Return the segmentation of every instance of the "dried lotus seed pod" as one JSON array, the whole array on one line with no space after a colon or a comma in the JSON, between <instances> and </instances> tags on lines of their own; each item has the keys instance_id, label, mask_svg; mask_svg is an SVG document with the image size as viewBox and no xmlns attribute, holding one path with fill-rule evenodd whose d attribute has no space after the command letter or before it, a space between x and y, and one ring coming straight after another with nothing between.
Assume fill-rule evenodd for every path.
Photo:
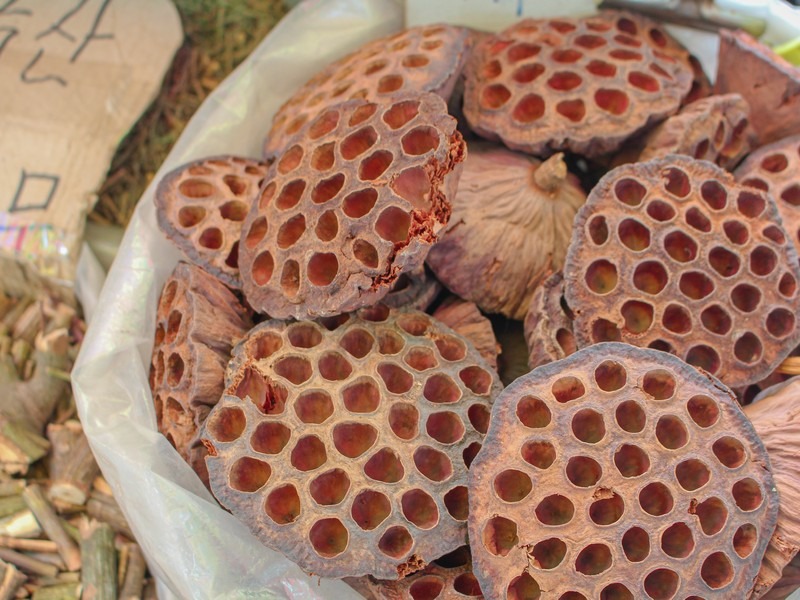
<instances>
[{"instance_id":1,"label":"dried lotus seed pod","mask_svg":"<svg viewBox=\"0 0 800 600\"><path fill-rule=\"evenodd\" d=\"M193 262L231 287L237 289L241 287L238 263L238 253L242 224L259 190L259 186L267 171L267 164L256 160L233 156L216 156L193 161L166 174L157 187L155 199L159 227L174 244Z\"/></svg>"},{"instance_id":2,"label":"dried lotus seed pod","mask_svg":"<svg viewBox=\"0 0 800 600\"><path fill-rule=\"evenodd\" d=\"M763 596L781 578L783 570L800 551L800 515L795 508L800 498L800 465L798 461L798 443L800 439L800 412L797 408L797 399L800 392L800 378L796 377L765 390L749 405L743 409L762 441L769 454L777 490L781 500L776 529L769 542L755 585L751 600Z\"/></svg>"},{"instance_id":3,"label":"dried lotus seed pod","mask_svg":"<svg viewBox=\"0 0 800 600\"><path fill-rule=\"evenodd\" d=\"M707 161L698 161L685 156L673 155L661 159L619 167L602 178L578 215L564 271L566 302L574 314L573 326L578 348L600 341L618 341L668 351L722 379L730 387L740 387L760 380L777 367L800 341L796 318L800 305L796 284L800 276L795 249L788 241L773 199L759 190L737 184L731 175Z\"/></svg>"},{"instance_id":4,"label":"dried lotus seed pod","mask_svg":"<svg viewBox=\"0 0 800 600\"><path fill-rule=\"evenodd\" d=\"M332 107L302 128L270 168L259 195L243 225L239 264L244 296L255 309L277 318L306 318L339 314L373 304L385 296L400 275L422 267L428 251L451 214L449 197L454 192L466 148L453 118L447 114L444 100L432 94L395 96L383 106L357 99Z\"/></svg>"},{"instance_id":5,"label":"dried lotus seed pod","mask_svg":"<svg viewBox=\"0 0 800 600\"><path fill-rule=\"evenodd\" d=\"M800 248L800 135L795 135L762 147L750 154L734 173L737 180L742 184L752 186L767 192L775 199L784 225L796 249Z\"/></svg>"},{"instance_id":6,"label":"dried lotus seed pod","mask_svg":"<svg viewBox=\"0 0 800 600\"><path fill-rule=\"evenodd\" d=\"M676 112L689 92L694 77L688 53L657 24L643 17L615 11L606 11L590 17L549 20L527 19L478 44L471 54L465 70L466 82L464 113L470 125L478 134L491 139L498 139L511 148L539 155L565 150L591 157L597 157L617 150L624 141L646 127Z\"/></svg>"},{"instance_id":7,"label":"dried lotus seed pod","mask_svg":"<svg viewBox=\"0 0 800 600\"><path fill-rule=\"evenodd\" d=\"M347 316L318 323L268 321L256 327L235 349L229 367L229 388L209 417L201 435L210 452L207 461L212 490L217 499L252 530L264 544L282 552L303 569L320 576L357 577L369 574L382 579L397 579L422 568L436 558L463 545L466 535L466 469L481 446L493 399L502 387L496 375L468 342L426 314L416 311L392 311L381 304Z\"/></svg>"},{"instance_id":8,"label":"dried lotus seed pod","mask_svg":"<svg viewBox=\"0 0 800 600\"><path fill-rule=\"evenodd\" d=\"M529 365L531 369L566 357L575 352L576 348L570 313L567 312L565 302L563 298L564 286L563 274L559 271L547 278L536 290L524 321L525 337L529 352Z\"/></svg>"},{"instance_id":9,"label":"dried lotus seed pod","mask_svg":"<svg viewBox=\"0 0 800 600\"><path fill-rule=\"evenodd\" d=\"M750 105L752 123L761 144L767 144L785 137L800 134L800 70L775 53L772 49L758 41L745 32L721 29L715 90L716 94L740 93Z\"/></svg>"},{"instance_id":10,"label":"dried lotus seed pod","mask_svg":"<svg viewBox=\"0 0 800 600\"><path fill-rule=\"evenodd\" d=\"M265 143L264 156L275 156L290 146L289 140L303 125L335 104L351 99L358 99L383 103L394 93L425 92L435 93L447 101L452 93L463 66L469 47L469 35L466 29L443 24L436 24L411 28L392 35L369 42L356 51L329 65L300 88L277 112Z\"/></svg>"},{"instance_id":11,"label":"dried lotus seed pod","mask_svg":"<svg viewBox=\"0 0 800 600\"><path fill-rule=\"evenodd\" d=\"M232 293L221 282L198 267L185 263L179 263L163 288L157 308L155 338L151 359L150 384L154 400L158 428L189 464L196 463L196 434L211 408L216 404L223 392L225 372L232 347L253 326L246 311Z\"/></svg>"},{"instance_id":12,"label":"dried lotus seed pod","mask_svg":"<svg viewBox=\"0 0 800 600\"><path fill-rule=\"evenodd\" d=\"M462 336L468 339L492 368L497 370L497 361L500 348L494 333L491 322L486 317L482 315L476 304L462 300L456 297L449 297L431 315L452 329Z\"/></svg>"},{"instance_id":13,"label":"dried lotus seed pod","mask_svg":"<svg viewBox=\"0 0 800 600\"><path fill-rule=\"evenodd\" d=\"M411 308L423 311L435 300L443 288L438 280L423 266L407 274L403 273L396 279L391 289L382 300L382 303L392 308Z\"/></svg>"},{"instance_id":14,"label":"dried lotus seed pod","mask_svg":"<svg viewBox=\"0 0 800 600\"><path fill-rule=\"evenodd\" d=\"M490 145L472 144L461 176L450 222L440 240L429 253L427 263L439 280L456 295L475 303L485 312L502 314L514 319L524 319L534 290L549 270L561 269L572 232L574 217L586 198L576 178L568 173L561 154L555 155L543 163L524 155Z\"/></svg>"},{"instance_id":15,"label":"dried lotus seed pod","mask_svg":"<svg viewBox=\"0 0 800 600\"><path fill-rule=\"evenodd\" d=\"M469 546L462 546L456 550L434 561L423 570L396 581L377 580L371 577L347 580L348 584L365 597L377 600L463 600L467 598L480 600L484 598L477 580L472 572L472 561Z\"/></svg>"},{"instance_id":16,"label":"dried lotus seed pod","mask_svg":"<svg viewBox=\"0 0 800 600\"><path fill-rule=\"evenodd\" d=\"M669 118L649 133L645 139L645 145L638 158L638 163L672 154L683 154L710 161L730 171L750 150L755 141L755 133L749 123L749 107L744 99L738 94L729 94L722 96L711 96L692 103L683 108L680 113Z\"/></svg>"},{"instance_id":17,"label":"dried lotus seed pod","mask_svg":"<svg viewBox=\"0 0 800 600\"><path fill-rule=\"evenodd\" d=\"M509 386L496 400L484 447L471 467L469 481L470 503L469 528L475 573L486 597L514 599L607 598L625 599L746 598L777 519L778 499L766 450L730 392L721 382L668 354L617 343L602 343L579 351L565 359L538 368Z\"/></svg>"}]
</instances>

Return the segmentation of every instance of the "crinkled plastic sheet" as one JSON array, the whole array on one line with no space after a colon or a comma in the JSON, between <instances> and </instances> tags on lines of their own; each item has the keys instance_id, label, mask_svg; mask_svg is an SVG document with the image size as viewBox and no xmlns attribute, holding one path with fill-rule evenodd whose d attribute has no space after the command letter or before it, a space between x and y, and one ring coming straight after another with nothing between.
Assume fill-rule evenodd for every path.
<instances>
[{"instance_id":1,"label":"crinkled plastic sheet","mask_svg":"<svg viewBox=\"0 0 800 600\"><path fill-rule=\"evenodd\" d=\"M180 256L156 226L152 184L143 196L98 300L90 284L83 288L92 321L73 373L73 386L81 420L96 457L158 579L162 599L172 597L205 599L252 598L346 599L359 597L342 582L309 577L283 556L264 547L237 519L219 507L191 470L158 431L148 382L149 358L153 343L157 297ZM403 4L394 0L308 0L293 10L271 33L255 52L214 92L195 115L156 177L190 160L212 154L231 153L258 156L274 112L294 90L327 63L372 39L402 28Z\"/></svg>"}]
</instances>

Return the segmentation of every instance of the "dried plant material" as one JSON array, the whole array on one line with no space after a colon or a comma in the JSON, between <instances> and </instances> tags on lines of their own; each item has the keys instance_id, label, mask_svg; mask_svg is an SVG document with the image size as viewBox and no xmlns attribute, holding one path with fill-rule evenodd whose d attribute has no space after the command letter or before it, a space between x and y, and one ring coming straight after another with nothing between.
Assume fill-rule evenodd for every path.
<instances>
[{"instance_id":1,"label":"dried plant material","mask_svg":"<svg viewBox=\"0 0 800 600\"><path fill-rule=\"evenodd\" d=\"M800 69L792 65L769 48L743 31L733 31L722 29L720 33L720 43L715 90L717 94L740 93L750 105L752 122L761 144L766 144L791 135L800 134Z\"/></svg>"},{"instance_id":2,"label":"dried plant material","mask_svg":"<svg viewBox=\"0 0 800 600\"><path fill-rule=\"evenodd\" d=\"M737 180L742 184L752 186L769 193L775 200L784 225L796 249L800 249L800 134L785 138L760 148L750 154L734 173Z\"/></svg>"},{"instance_id":3,"label":"dried plant material","mask_svg":"<svg viewBox=\"0 0 800 600\"><path fill-rule=\"evenodd\" d=\"M163 288L157 309L155 339L151 360L150 385L154 399L158 428L187 462L192 463L197 430L223 392L225 371L233 345L244 336L252 324L246 311L236 297L221 282L198 267L187 263L179 263Z\"/></svg>"},{"instance_id":4,"label":"dried plant material","mask_svg":"<svg viewBox=\"0 0 800 600\"><path fill-rule=\"evenodd\" d=\"M400 275L419 269L450 214L450 197L455 189L466 147L442 99L432 94L394 96L384 105L354 100L335 106L304 126L270 168L258 199L244 223L240 251L240 266L245 298L257 310L278 318L306 318L339 314L373 304L385 296Z\"/></svg>"},{"instance_id":5,"label":"dried plant material","mask_svg":"<svg viewBox=\"0 0 800 600\"><path fill-rule=\"evenodd\" d=\"M732 170L750 150L755 141L755 133L749 123L749 105L739 94L728 94L721 96L711 96L692 103L683 108L680 113L669 118L649 133L644 140L644 147L638 157L638 162L664 157L669 154L682 154L713 162L725 169Z\"/></svg>"},{"instance_id":6,"label":"dried plant material","mask_svg":"<svg viewBox=\"0 0 800 600\"><path fill-rule=\"evenodd\" d=\"M590 17L553 20L527 19L476 45L467 64L464 113L471 127L482 136L503 141L509 147L539 155L565 150L591 157L597 157L617 150L626 139L652 124L676 112L691 88L693 75L688 53L657 24L643 17L617 11L605 11Z\"/></svg>"},{"instance_id":7,"label":"dried plant material","mask_svg":"<svg viewBox=\"0 0 800 600\"><path fill-rule=\"evenodd\" d=\"M377 600L462 600L466 598L480 600L484 598L477 580L472 572L471 554L468 546L463 546L434 561L424 569L397 581L377 580L372 577L345 580L348 584L365 597Z\"/></svg>"},{"instance_id":8,"label":"dried plant material","mask_svg":"<svg viewBox=\"0 0 800 600\"><path fill-rule=\"evenodd\" d=\"M454 297L449 297L431 315L452 329L457 333L470 341L475 348L493 369L497 370L497 359L501 350L494 333L491 322L486 317L482 315L476 304Z\"/></svg>"},{"instance_id":9,"label":"dried plant material","mask_svg":"<svg viewBox=\"0 0 800 600\"><path fill-rule=\"evenodd\" d=\"M114 545L114 532L109 525L93 520L85 520L80 527L81 552L84 557L84 566L81 573L82 595L82 600L91 600L112 599L117 597L117 556Z\"/></svg>"},{"instance_id":10,"label":"dried plant material","mask_svg":"<svg viewBox=\"0 0 800 600\"><path fill-rule=\"evenodd\" d=\"M254 532L264 544L280 551L306 571L332 577L372 575L384 579L397 579L423 568L427 563L465 543L467 506L466 487L467 468L480 447L488 422L492 399L502 387L494 373L468 342L424 313L413 311L391 311L382 304L323 323L267 321L258 326L236 347L229 368L227 393L212 411L200 435L210 451L206 460L215 497Z\"/></svg>"},{"instance_id":11,"label":"dried plant material","mask_svg":"<svg viewBox=\"0 0 800 600\"><path fill-rule=\"evenodd\" d=\"M290 138L300 130L302 126L334 105L350 99L360 99L384 104L394 93L433 92L447 101L452 93L461 70L469 47L468 31L463 28L442 24L411 28L387 37L374 40L353 53L329 65L300 88L276 113L271 130L265 142L264 156L275 157L290 147Z\"/></svg>"},{"instance_id":12,"label":"dried plant material","mask_svg":"<svg viewBox=\"0 0 800 600\"><path fill-rule=\"evenodd\" d=\"M688 60L689 64L692 69L694 77L690 91L684 100L684 106L701 99L713 95L713 87L700 62L694 55L689 55Z\"/></svg>"},{"instance_id":13,"label":"dried plant material","mask_svg":"<svg viewBox=\"0 0 800 600\"><path fill-rule=\"evenodd\" d=\"M233 288L241 288L238 263L238 251L243 222L258 194L260 184L267 171L267 163L235 156L215 156L191 162L168 173L160 182L155 195L159 227L166 235L191 261Z\"/></svg>"},{"instance_id":14,"label":"dried plant material","mask_svg":"<svg viewBox=\"0 0 800 600\"><path fill-rule=\"evenodd\" d=\"M761 393L752 404L743 409L762 441L769 455L776 487L781 500L776 529L770 540L756 580L751 598L757 598L763 595L781 578L783 570L800 551L800 516L796 509L800 491L800 464L798 460L798 442L800 438L800 407L797 400L800 389L800 378L795 378L770 388Z\"/></svg>"},{"instance_id":15,"label":"dried plant material","mask_svg":"<svg viewBox=\"0 0 800 600\"><path fill-rule=\"evenodd\" d=\"M567 311L564 299L564 285L563 274L559 271L550 276L536 289L524 322L525 337L529 352L529 365L531 369L566 357L577 351L572 324L571 313Z\"/></svg>"},{"instance_id":16,"label":"dried plant material","mask_svg":"<svg viewBox=\"0 0 800 600\"><path fill-rule=\"evenodd\" d=\"M707 162L673 154L665 158L616 168L599 181L578 216L564 271L566 304L574 311L574 333L579 348L600 341L624 341L635 345L668 351L722 379L728 386L737 387L757 382L773 371L800 341L796 315L800 309L797 287L800 272L796 250L788 241L773 199L759 190L737 184L732 175Z\"/></svg>"},{"instance_id":17,"label":"dried plant material","mask_svg":"<svg viewBox=\"0 0 800 600\"><path fill-rule=\"evenodd\" d=\"M487 598L563 598L568 590L576 598L745 598L750 590L778 514L778 499L766 450L729 390L714 378L665 353L606 342L579 351L565 359L540 367L516 382L496 399L484 447L472 465L469 481L470 503L469 525L474 571Z\"/></svg>"},{"instance_id":18,"label":"dried plant material","mask_svg":"<svg viewBox=\"0 0 800 600\"><path fill-rule=\"evenodd\" d=\"M51 444L50 473L50 485L47 492L48 498L52 501L74 506L81 506L85 504L93 481L99 475L100 471L79 421L69 420L62 424L52 423L47 426L47 436Z\"/></svg>"},{"instance_id":19,"label":"dried plant material","mask_svg":"<svg viewBox=\"0 0 800 600\"><path fill-rule=\"evenodd\" d=\"M499 313L518 320L524 319L533 291L551 269L561 269L572 232L574 217L586 198L575 176L569 173L560 153L543 162L503 148L471 144L459 185L450 222L444 234L428 255L427 263L441 282L455 294L478 305L486 313Z\"/></svg>"},{"instance_id":20,"label":"dried plant material","mask_svg":"<svg viewBox=\"0 0 800 600\"><path fill-rule=\"evenodd\" d=\"M409 273L402 273L395 281L391 289L381 301L391 308L411 308L423 311L434 301L442 290L442 286L434 276L423 266Z\"/></svg>"},{"instance_id":21,"label":"dried plant material","mask_svg":"<svg viewBox=\"0 0 800 600\"><path fill-rule=\"evenodd\" d=\"M787 564L783 569L781 578L763 595L763 600L784 600L800 587L800 555L796 554L794 559Z\"/></svg>"}]
</instances>

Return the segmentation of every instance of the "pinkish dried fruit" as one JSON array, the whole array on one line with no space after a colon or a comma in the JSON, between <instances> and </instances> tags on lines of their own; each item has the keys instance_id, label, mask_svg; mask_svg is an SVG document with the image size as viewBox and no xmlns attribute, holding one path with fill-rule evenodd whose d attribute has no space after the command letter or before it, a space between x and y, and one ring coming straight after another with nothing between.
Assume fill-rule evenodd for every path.
<instances>
[{"instance_id":1,"label":"pinkish dried fruit","mask_svg":"<svg viewBox=\"0 0 800 600\"><path fill-rule=\"evenodd\" d=\"M421 267L427 253L450 214L449 196L456 185L466 147L442 99L432 94L396 96L383 106L356 99L329 109L301 129L288 148L271 166L260 194L242 228L240 267L244 296L255 309L277 318L303 318L338 314L375 303L383 297L401 274Z\"/></svg>"},{"instance_id":2,"label":"pinkish dried fruit","mask_svg":"<svg viewBox=\"0 0 800 600\"><path fill-rule=\"evenodd\" d=\"M447 101L452 93L468 50L468 31L462 28L440 24L412 28L368 43L353 53L331 64L301 87L276 113L264 149L264 156L275 156L289 147L289 140L306 123L332 106L349 99L360 99L383 103L394 93L433 92Z\"/></svg>"},{"instance_id":3,"label":"pinkish dried fruit","mask_svg":"<svg viewBox=\"0 0 800 600\"><path fill-rule=\"evenodd\" d=\"M484 359L496 370L498 355L501 349L494 334L491 322L481 314L476 304L462 300L456 297L451 297L445 300L431 315L470 341Z\"/></svg>"},{"instance_id":4,"label":"pinkish dried fruit","mask_svg":"<svg viewBox=\"0 0 800 600\"><path fill-rule=\"evenodd\" d=\"M179 263L163 288L157 309L155 339L151 360L150 387L153 393L158 428L187 462L197 466L197 432L211 409L218 401L223 392L225 372L233 345L253 326L245 309L231 292L218 280L194 265Z\"/></svg>"},{"instance_id":5,"label":"pinkish dried fruit","mask_svg":"<svg viewBox=\"0 0 800 600\"><path fill-rule=\"evenodd\" d=\"M242 225L258 192L260 183L267 171L267 164L256 160L232 156L215 156L194 161L169 172L160 182L155 195L155 201L159 226L167 236L190 260L221 280L227 285L237 289L241 287L238 264L238 251Z\"/></svg>"},{"instance_id":6,"label":"pinkish dried fruit","mask_svg":"<svg viewBox=\"0 0 800 600\"><path fill-rule=\"evenodd\" d=\"M523 20L501 33L478 44L471 54L466 70L465 115L471 127L482 136L501 140L509 147L540 155L564 149L594 158L617 150L626 139L655 122L675 113L689 92L693 76L688 53L652 20L626 13L607 11L598 15L579 19Z\"/></svg>"},{"instance_id":7,"label":"pinkish dried fruit","mask_svg":"<svg viewBox=\"0 0 800 600\"><path fill-rule=\"evenodd\" d=\"M569 356L576 351L576 346L570 314L566 309L566 304L563 298L564 286L563 274L559 271L546 279L535 291L527 314L524 321L525 337L529 352L529 365L531 369Z\"/></svg>"},{"instance_id":8,"label":"pinkish dried fruit","mask_svg":"<svg viewBox=\"0 0 800 600\"><path fill-rule=\"evenodd\" d=\"M796 287L800 278L796 252L788 241L773 199L761 191L735 183L732 176L708 162L674 154L663 159L619 167L602 178L579 213L564 270L566 302L574 313L574 332L579 348L600 341L621 341L671 352L722 379L729 386L738 387L760 380L778 365L800 341L797 318L800 302Z\"/></svg>"},{"instance_id":9,"label":"pinkish dried fruit","mask_svg":"<svg viewBox=\"0 0 800 600\"><path fill-rule=\"evenodd\" d=\"M750 150L755 140L755 134L749 123L749 107L744 99L738 94L729 94L722 96L711 96L687 105L676 115L669 118L650 132L644 140L644 147L636 160L641 162L665 156L669 154L683 154L710 161L728 170L736 166Z\"/></svg>"},{"instance_id":10,"label":"pinkish dried fruit","mask_svg":"<svg viewBox=\"0 0 800 600\"><path fill-rule=\"evenodd\" d=\"M411 308L424 311L435 300L443 288L435 277L423 266L408 274L403 273L396 279L391 289L381 301L391 308Z\"/></svg>"},{"instance_id":11,"label":"pinkish dried fruit","mask_svg":"<svg viewBox=\"0 0 800 600\"><path fill-rule=\"evenodd\" d=\"M572 233L574 217L586 197L574 176L568 173L561 154L554 156L543 163L521 154L498 147L472 144L459 185L450 222L444 234L428 255L427 263L441 282L458 296L474 302L483 310L490 313L500 313L515 319L524 319L533 291L549 270L561 268Z\"/></svg>"},{"instance_id":12,"label":"pinkish dried fruit","mask_svg":"<svg viewBox=\"0 0 800 600\"><path fill-rule=\"evenodd\" d=\"M796 249L800 249L800 135L795 135L762 147L751 154L735 172L736 180L745 185L749 185L770 193L775 200L785 227Z\"/></svg>"},{"instance_id":13,"label":"pinkish dried fruit","mask_svg":"<svg viewBox=\"0 0 800 600\"><path fill-rule=\"evenodd\" d=\"M392 580L421 569L435 558L463 544L466 531L466 474L487 428L492 398L502 387L492 370L465 340L421 311L394 312L381 304L333 321L285 323L270 320L258 326L236 347L229 369L228 390L207 420L201 437L209 449L208 466L212 489L217 499L250 527L265 544L281 551L307 571L334 577L370 575Z\"/></svg>"},{"instance_id":14,"label":"pinkish dried fruit","mask_svg":"<svg viewBox=\"0 0 800 600\"><path fill-rule=\"evenodd\" d=\"M720 47L715 90L716 94L740 93L750 105L752 122L760 144L766 144L791 135L800 134L800 70L743 31L733 31L722 29L720 33Z\"/></svg>"},{"instance_id":15,"label":"pinkish dried fruit","mask_svg":"<svg viewBox=\"0 0 800 600\"><path fill-rule=\"evenodd\" d=\"M569 590L574 598L746 598L777 519L778 500L766 450L729 391L718 381L667 354L610 342L581 350L566 359L538 368L513 384L496 399L484 448L470 469L470 530L474 571L487 598L557 598Z\"/></svg>"}]
</instances>

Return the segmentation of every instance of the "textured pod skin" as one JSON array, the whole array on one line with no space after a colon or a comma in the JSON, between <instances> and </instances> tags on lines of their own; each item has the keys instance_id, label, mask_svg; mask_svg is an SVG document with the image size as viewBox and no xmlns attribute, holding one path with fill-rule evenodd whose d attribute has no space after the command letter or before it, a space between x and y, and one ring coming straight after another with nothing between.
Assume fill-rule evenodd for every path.
<instances>
[{"instance_id":1,"label":"textured pod skin","mask_svg":"<svg viewBox=\"0 0 800 600\"><path fill-rule=\"evenodd\" d=\"M252 326L248 313L233 294L220 282L199 267L181 262L165 284L157 307L155 340L151 359L150 386L153 393L158 428L175 447L184 459L195 467L199 462L201 478L208 479L203 475L204 467L197 459L197 431L223 392L225 372L232 348Z\"/></svg>"},{"instance_id":2,"label":"textured pod skin","mask_svg":"<svg viewBox=\"0 0 800 600\"><path fill-rule=\"evenodd\" d=\"M462 172L450 222L441 239L428 254L427 263L441 282L456 295L475 303L485 312L502 314L514 319L523 320L535 289L549 271L562 267L571 236L574 218L586 197L575 177L567 171L561 155L554 156L542 163L525 155L489 145L472 144Z\"/></svg>"},{"instance_id":3,"label":"textured pod skin","mask_svg":"<svg viewBox=\"0 0 800 600\"><path fill-rule=\"evenodd\" d=\"M448 115L443 99L428 93L420 95L400 95L380 105L356 99L331 108L302 128L270 168L260 194L243 225L240 252L240 270L245 298L257 310L278 318L309 318L339 314L373 304L385 296L400 275L421 268L427 253L450 216L450 200L455 190L466 148L453 118Z\"/></svg>"},{"instance_id":4,"label":"textured pod skin","mask_svg":"<svg viewBox=\"0 0 800 600\"><path fill-rule=\"evenodd\" d=\"M800 248L800 135L794 135L759 148L748 156L746 160L735 170L735 177L740 183L752 186L767 192L775 199L784 225L796 249Z\"/></svg>"},{"instance_id":5,"label":"textured pod skin","mask_svg":"<svg viewBox=\"0 0 800 600\"><path fill-rule=\"evenodd\" d=\"M800 516L795 509L800 495L800 466L798 462L798 443L800 439L800 411L797 400L800 389L800 378L796 377L765 390L749 405L743 409L768 451L781 504L776 529L770 540L750 598L759 598L768 592L780 580L785 569L797 555L800 548ZM795 582L790 590L800 585Z\"/></svg>"},{"instance_id":6,"label":"textured pod skin","mask_svg":"<svg viewBox=\"0 0 800 600\"><path fill-rule=\"evenodd\" d=\"M264 156L273 157L288 148L290 138L306 123L330 107L348 99L362 99L381 103L394 93L433 92L447 102L461 73L469 48L470 37L467 29L442 24L410 28L393 35L367 43L358 50L331 64L301 87L277 112L264 146Z\"/></svg>"},{"instance_id":7,"label":"textured pod skin","mask_svg":"<svg viewBox=\"0 0 800 600\"><path fill-rule=\"evenodd\" d=\"M209 451L207 462L213 495L247 525L264 544L280 551L307 571L332 577L372 575L382 579L396 579L418 570L436 558L464 544L466 532L466 469L483 441L493 398L502 388L495 373L465 340L421 311L393 312L382 304L338 321L286 323L268 320L255 328L235 349L229 368L227 392L209 417L201 436Z\"/></svg>"},{"instance_id":8,"label":"textured pod skin","mask_svg":"<svg viewBox=\"0 0 800 600\"><path fill-rule=\"evenodd\" d=\"M727 170L732 170L751 149L755 142L755 133L749 122L749 105L739 94L729 94L721 96L712 96L693 102L682 109L680 113L669 118L650 132L646 137L644 147L638 158L638 163L672 154L682 154L692 156L697 159L708 160Z\"/></svg>"},{"instance_id":9,"label":"textured pod skin","mask_svg":"<svg viewBox=\"0 0 800 600\"><path fill-rule=\"evenodd\" d=\"M504 31L479 43L471 55L465 71L466 81L464 112L471 128L484 137L498 139L511 148L539 155L565 150L591 157L598 157L617 150L625 140L654 123L677 112L692 85L693 72L688 53L653 21L627 13L604 11L592 17L551 20L523 20Z\"/></svg>"},{"instance_id":10,"label":"textured pod skin","mask_svg":"<svg viewBox=\"0 0 800 600\"><path fill-rule=\"evenodd\" d=\"M494 333L491 322L482 315L476 304L454 297L449 297L433 313L433 317L437 319L470 341L486 361L496 370L498 356L500 348Z\"/></svg>"},{"instance_id":11,"label":"textured pod skin","mask_svg":"<svg viewBox=\"0 0 800 600\"><path fill-rule=\"evenodd\" d=\"M732 176L710 163L672 154L666 158L616 168L602 178L579 213L564 270L566 302L574 313L574 333L579 348L600 341L618 341L668 351L722 379L730 387L740 387L759 381L776 368L800 341L796 316L800 307L796 284L800 278L795 249L788 241L773 198L758 190L737 184Z\"/></svg>"},{"instance_id":12,"label":"textured pod skin","mask_svg":"<svg viewBox=\"0 0 800 600\"><path fill-rule=\"evenodd\" d=\"M511 384L496 400L484 448L471 466L469 523L475 573L486 597L558 599L569 590L588 598L689 598L745 598L749 592L777 518L778 500L765 448L729 390L716 379L665 353L614 343L602 343L580 351L565 359L539 368Z\"/></svg>"},{"instance_id":13,"label":"textured pod skin","mask_svg":"<svg viewBox=\"0 0 800 600\"><path fill-rule=\"evenodd\" d=\"M529 352L529 365L531 369L567 357L576 350L571 318L565 311L562 302L565 287L562 272L557 272L550 276L537 288L524 321L525 337Z\"/></svg>"},{"instance_id":14,"label":"textured pod skin","mask_svg":"<svg viewBox=\"0 0 800 600\"><path fill-rule=\"evenodd\" d=\"M255 198L268 167L265 162L236 156L215 156L198 160L181 166L164 176L156 189L155 200L159 227L174 244L191 260L230 287L237 289L241 288L238 264L238 250L242 224Z\"/></svg>"},{"instance_id":15,"label":"textured pod skin","mask_svg":"<svg viewBox=\"0 0 800 600\"><path fill-rule=\"evenodd\" d=\"M758 136L759 144L767 144L787 136L800 134L800 70L745 32L722 29L720 35L719 59L714 91L718 94L740 93L750 105L753 125Z\"/></svg>"},{"instance_id":16,"label":"textured pod skin","mask_svg":"<svg viewBox=\"0 0 800 600\"><path fill-rule=\"evenodd\" d=\"M408 274L401 274L381 302L392 308L411 308L423 311L434 301L442 290L442 285L424 266Z\"/></svg>"}]
</instances>

